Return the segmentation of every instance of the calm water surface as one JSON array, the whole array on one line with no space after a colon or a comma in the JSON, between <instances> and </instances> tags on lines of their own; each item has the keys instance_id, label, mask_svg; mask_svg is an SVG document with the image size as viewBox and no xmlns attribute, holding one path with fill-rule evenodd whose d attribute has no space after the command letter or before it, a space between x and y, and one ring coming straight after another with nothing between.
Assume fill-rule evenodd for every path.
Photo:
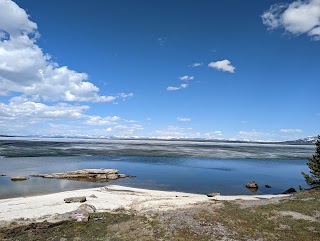
<instances>
[{"instance_id":1,"label":"calm water surface","mask_svg":"<svg viewBox=\"0 0 320 241\"><path fill-rule=\"evenodd\" d=\"M243 186L248 182L255 179L260 185L259 191L255 194L280 193L291 187L298 189L299 185L305 186L301 171L308 172L306 157L311 155L314 151L314 146L296 146L261 144L218 143L202 142L164 141L143 141L99 140L93 141L65 140L18 140L14 138L10 139L0 140L0 174L7 175L0 178L0 198L15 197L102 186L112 184L151 189L180 191L198 193L219 192L223 194L253 194ZM76 170L86 168L117 168L122 173L137 176L133 178L127 178L105 183L98 183L66 180L46 179L31 177L28 181L14 182L10 181L10 176L28 175ZM271 189L264 188L265 183L271 185Z\"/></svg>"}]
</instances>

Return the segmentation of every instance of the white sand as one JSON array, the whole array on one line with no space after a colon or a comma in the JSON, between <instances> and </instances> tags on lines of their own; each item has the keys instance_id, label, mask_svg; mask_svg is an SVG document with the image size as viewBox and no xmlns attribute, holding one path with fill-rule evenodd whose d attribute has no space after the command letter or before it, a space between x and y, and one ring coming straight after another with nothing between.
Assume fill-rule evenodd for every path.
<instances>
[{"instance_id":1,"label":"white sand","mask_svg":"<svg viewBox=\"0 0 320 241\"><path fill-rule=\"evenodd\" d=\"M0 200L0 221L11 221L15 219L25 218L36 219L44 219L49 218L57 214L61 214L75 210L79 207L80 203L65 203L64 198L70 197L85 196L87 199L86 203L94 205L97 209L97 212L112 211L119 208L130 209L142 212L150 210L166 210L185 207L200 202L205 202L213 199L218 200L252 200L269 199L275 197L285 197L291 195L261 195L217 196L210 199L205 195L176 192L162 191L141 189L114 185L111 185L106 188L97 188L69 191L37 196L7 199ZM90 197L93 193L97 198Z\"/></svg>"}]
</instances>

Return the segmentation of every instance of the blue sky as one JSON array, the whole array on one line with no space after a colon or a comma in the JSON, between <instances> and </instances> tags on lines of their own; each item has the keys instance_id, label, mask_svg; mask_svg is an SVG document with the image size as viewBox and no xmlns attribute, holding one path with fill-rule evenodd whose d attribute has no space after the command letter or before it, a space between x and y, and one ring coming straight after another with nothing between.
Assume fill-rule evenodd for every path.
<instances>
[{"instance_id":1,"label":"blue sky","mask_svg":"<svg viewBox=\"0 0 320 241\"><path fill-rule=\"evenodd\" d=\"M68 0L22 1L0 0L0 134L21 135L109 136L126 137L191 138L261 140L289 140L319 134L320 112L319 108L320 70L320 0L302 1L274 1L270 0L256 1L141 1L84 1Z\"/></svg>"}]
</instances>

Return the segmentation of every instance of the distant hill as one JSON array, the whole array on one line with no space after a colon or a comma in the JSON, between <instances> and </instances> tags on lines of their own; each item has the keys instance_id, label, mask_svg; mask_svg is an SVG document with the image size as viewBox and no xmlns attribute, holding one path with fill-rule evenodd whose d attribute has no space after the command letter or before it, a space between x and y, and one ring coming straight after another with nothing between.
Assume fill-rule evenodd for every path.
<instances>
[{"instance_id":1,"label":"distant hill","mask_svg":"<svg viewBox=\"0 0 320 241\"><path fill-rule=\"evenodd\" d=\"M315 137L308 137L301 139L291 141L287 141L283 142L284 144L299 145L311 145L315 143L317 139L317 136L313 136Z\"/></svg>"}]
</instances>

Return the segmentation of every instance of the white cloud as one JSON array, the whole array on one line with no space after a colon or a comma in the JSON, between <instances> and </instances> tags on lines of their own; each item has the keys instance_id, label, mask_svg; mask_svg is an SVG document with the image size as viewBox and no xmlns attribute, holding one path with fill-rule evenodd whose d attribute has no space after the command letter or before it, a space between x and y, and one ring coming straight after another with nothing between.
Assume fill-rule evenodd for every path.
<instances>
[{"instance_id":1,"label":"white cloud","mask_svg":"<svg viewBox=\"0 0 320 241\"><path fill-rule=\"evenodd\" d=\"M111 135L119 137L130 137L137 131L145 129L140 125L135 124L133 125L128 126L126 125L117 125L113 127L110 127L105 130L108 134L109 135Z\"/></svg>"},{"instance_id":2,"label":"white cloud","mask_svg":"<svg viewBox=\"0 0 320 241\"><path fill-rule=\"evenodd\" d=\"M87 115L85 112L91 108L85 105L72 105L64 103L60 103L53 105L48 105L34 101L21 97L14 97L6 104L0 102L0 133L16 135L54 135L81 136L86 136L97 137L109 135L103 127L108 126L112 126L112 135L117 136L129 136L129 134L144 128L140 125L137 125L135 120L127 120L118 116L110 116L104 117L92 115Z\"/></svg>"},{"instance_id":3,"label":"white cloud","mask_svg":"<svg viewBox=\"0 0 320 241\"><path fill-rule=\"evenodd\" d=\"M124 99L133 97L135 95L132 93L120 93L119 96L120 98Z\"/></svg>"},{"instance_id":4,"label":"white cloud","mask_svg":"<svg viewBox=\"0 0 320 241\"><path fill-rule=\"evenodd\" d=\"M40 100L51 101L68 101L91 102L109 102L115 100L117 96L107 96L99 95L99 88L92 83L88 81L88 75L85 73L80 73L70 69L66 66L59 67L57 63L53 62L50 55L44 53L40 47L36 43L38 37L40 36L37 30L37 24L29 20L29 17L26 12L11 0L0 0L0 30L1 34L0 43L0 95L8 95L14 92L33 98Z\"/></svg>"},{"instance_id":5,"label":"white cloud","mask_svg":"<svg viewBox=\"0 0 320 241\"><path fill-rule=\"evenodd\" d=\"M168 126L167 128L160 130L155 131L151 136L154 138L172 139L177 138L183 138L194 139L199 138L208 139L212 139L221 138L222 134L221 131L215 131L211 132L203 133L196 131L191 128L183 128L176 126Z\"/></svg>"},{"instance_id":6,"label":"white cloud","mask_svg":"<svg viewBox=\"0 0 320 241\"><path fill-rule=\"evenodd\" d=\"M187 118L179 117L176 119L181 122L190 122L191 120L191 118Z\"/></svg>"},{"instance_id":7,"label":"white cloud","mask_svg":"<svg viewBox=\"0 0 320 241\"><path fill-rule=\"evenodd\" d=\"M65 103L61 103L54 105L47 105L40 103L29 101L20 97L15 97L10 100L9 104L5 104L0 102L0 120L5 121L9 127L11 121L26 123L31 122L29 123L41 122L50 120L67 119L76 119L83 118L84 116L83 112L90 108L87 106L69 105Z\"/></svg>"},{"instance_id":8,"label":"white cloud","mask_svg":"<svg viewBox=\"0 0 320 241\"><path fill-rule=\"evenodd\" d=\"M181 85L177 87L171 86L167 87L168 92L169 91L173 91L183 89L188 87L188 84L181 84Z\"/></svg>"},{"instance_id":9,"label":"white cloud","mask_svg":"<svg viewBox=\"0 0 320 241\"><path fill-rule=\"evenodd\" d=\"M88 118L85 122L85 124L92 125L113 125L118 123L116 122L120 120L120 117L116 116L101 117L99 116L88 116Z\"/></svg>"},{"instance_id":10,"label":"white cloud","mask_svg":"<svg viewBox=\"0 0 320 241\"><path fill-rule=\"evenodd\" d=\"M198 63L194 63L190 66L193 67L199 67L203 65L203 63L200 63L196 62Z\"/></svg>"},{"instance_id":11,"label":"white cloud","mask_svg":"<svg viewBox=\"0 0 320 241\"><path fill-rule=\"evenodd\" d=\"M172 139L175 138L200 138L201 136L202 135L198 132L194 132L188 128L182 128L175 126L168 126L167 128L160 130L156 130L151 136L154 138Z\"/></svg>"},{"instance_id":12,"label":"white cloud","mask_svg":"<svg viewBox=\"0 0 320 241\"><path fill-rule=\"evenodd\" d=\"M280 132L285 133L301 133L304 131L300 129L280 129Z\"/></svg>"},{"instance_id":13,"label":"white cloud","mask_svg":"<svg viewBox=\"0 0 320 241\"><path fill-rule=\"evenodd\" d=\"M1 0L0 3L0 29L5 31L10 35L14 37L18 36L22 33L20 32L33 33L37 28L37 24L29 20L28 17L29 17L24 10L20 8L17 4L10 0Z\"/></svg>"},{"instance_id":14,"label":"white cloud","mask_svg":"<svg viewBox=\"0 0 320 241\"><path fill-rule=\"evenodd\" d=\"M295 1L290 4L280 4L272 5L269 10L263 13L261 17L263 22L269 29L282 28L291 33L297 35L303 34L307 34L315 40L320 40L320 0L309 0L305 1Z\"/></svg>"},{"instance_id":15,"label":"white cloud","mask_svg":"<svg viewBox=\"0 0 320 241\"><path fill-rule=\"evenodd\" d=\"M180 80L185 81L193 80L194 78L194 76L190 76L187 75L179 77Z\"/></svg>"},{"instance_id":16,"label":"white cloud","mask_svg":"<svg viewBox=\"0 0 320 241\"><path fill-rule=\"evenodd\" d=\"M209 63L208 66L212 68L216 68L215 69L227 72L234 73L235 71L235 67L230 64L232 63L228 60L227 59L219 61Z\"/></svg>"}]
</instances>

